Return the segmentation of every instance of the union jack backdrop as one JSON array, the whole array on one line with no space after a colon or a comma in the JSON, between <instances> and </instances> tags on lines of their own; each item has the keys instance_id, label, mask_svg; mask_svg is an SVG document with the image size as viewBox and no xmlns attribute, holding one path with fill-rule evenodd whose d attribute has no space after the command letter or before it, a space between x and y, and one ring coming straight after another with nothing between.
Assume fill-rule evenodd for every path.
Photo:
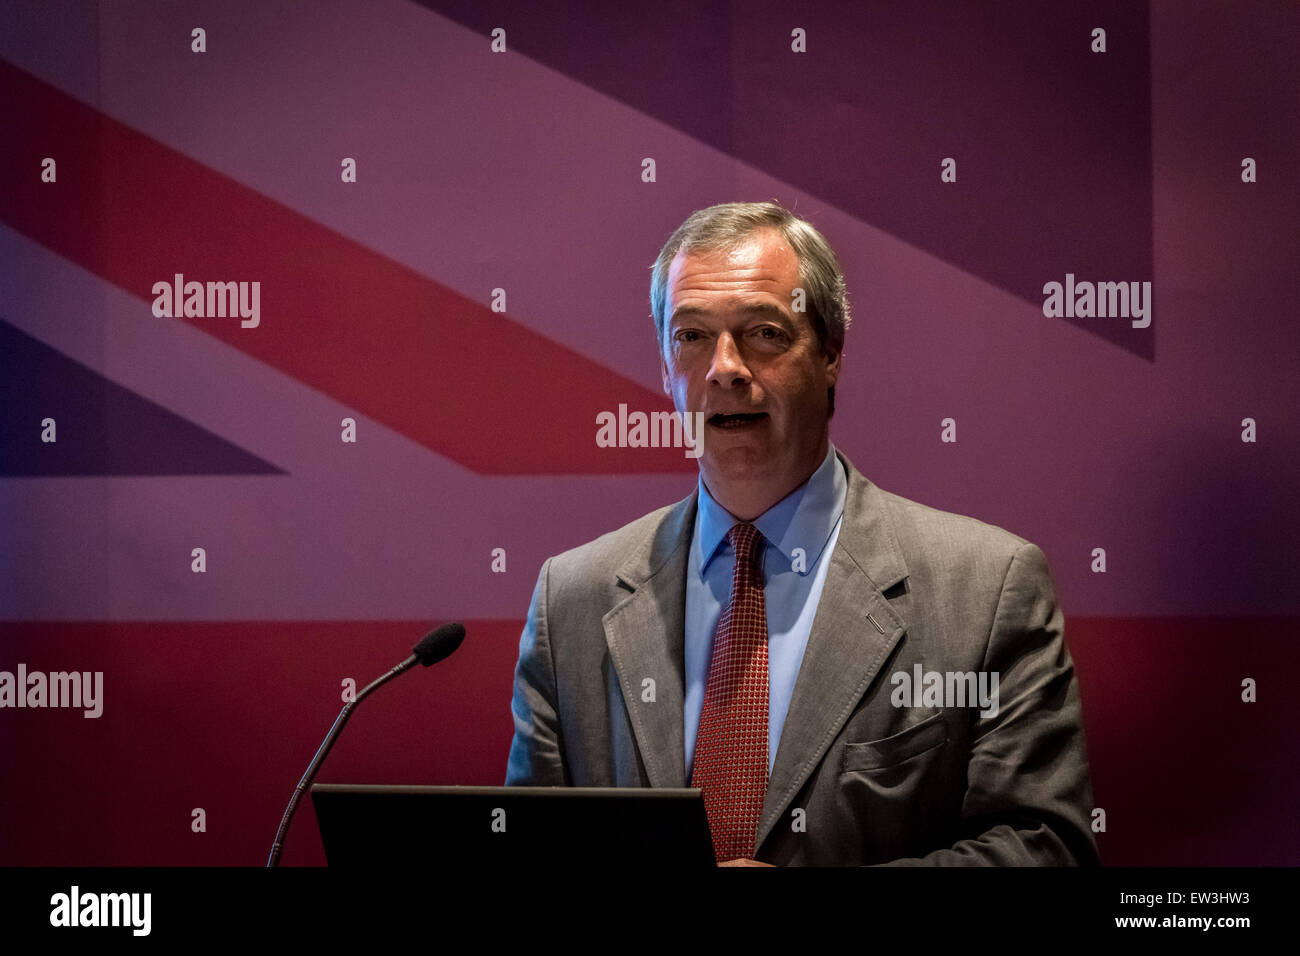
<instances>
[{"instance_id":1,"label":"union jack backdrop","mask_svg":"<svg viewBox=\"0 0 1300 956\"><path fill-rule=\"evenodd\" d=\"M335 0L313 3L20 2L0 8L0 672L102 674L95 707L0 705L0 865L261 864L285 800L353 682L360 687L391 666L436 622L464 620L466 645L437 669L404 678L360 708L319 778L329 782L500 784L509 747L511 678L524 616L541 561L691 493L698 468L679 448L601 447L596 417L621 408L667 412L648 301L649 266L668 235L693 210L724 201L776 199L825 233L843 263L853 310L831 440L882 488L1004 527L1042 546L1053 570L1079 680L1105 864L1300 864L1300 714L1293 682L1300 664L1298 455L1300 250L1295 4L875 2L602 4ZM324 862L309 804L289 834L286 863Z\"/></svg>"}]
</instances>

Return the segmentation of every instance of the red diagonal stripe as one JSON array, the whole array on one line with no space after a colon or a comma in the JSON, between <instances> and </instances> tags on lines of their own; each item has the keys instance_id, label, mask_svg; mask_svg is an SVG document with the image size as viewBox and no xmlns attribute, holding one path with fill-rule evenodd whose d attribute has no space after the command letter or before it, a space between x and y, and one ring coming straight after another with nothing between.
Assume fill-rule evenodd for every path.
<instances>
[{"instance_id":1,"label":"red diagonal stripe","mask_svg":"<svg viewBox=\"0 0 1300 956\"><path fill-rule=\"evenodd\" d=\"M479 473L550 474L695 471L695 464L678 450L610 450L595 446L596 415L623 402L635 409L668 410L663 396L645 388L92 109L0 59L0 119L9 142L0 158L0 218L28 237L150 304L153 284L182 272L188 281L261 281L261 326L242 330L237 319L157 319L186 322ZM57 184L40 182L41 160L57 159Z\"/></svg>"}]
</instances>

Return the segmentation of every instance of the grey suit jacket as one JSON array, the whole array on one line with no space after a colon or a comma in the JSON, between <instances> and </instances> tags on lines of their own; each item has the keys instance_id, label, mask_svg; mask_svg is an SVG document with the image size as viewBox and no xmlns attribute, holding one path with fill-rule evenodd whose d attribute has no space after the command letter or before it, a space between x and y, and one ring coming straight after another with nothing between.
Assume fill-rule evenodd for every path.
<instances>
[{"instance_id":1,"label":"grey suit jacket","mask_svg":"<svg viewBox=\"0 0 1300 956\"><path fill-rule=\"evenodd\" d=\"M848 865L1093 864L1098 856L1089 824L1092 800L1077 684L1044 555L1038 547L999 528L915 503L874 486L841 455L849 479L844 517L780 740L758 828L756 858L775 864ZM685 573L696 510L696 494L543 563L531 601L516 668L512 709L515 727L505 783L512 785L685 787L683 662ZM998 673L1000 705L996 716L981 716L979 706L895 707L893 673L922 671ZM642 700L646 678L654 679L654 700Z\"/></svg>"}]
</instances>

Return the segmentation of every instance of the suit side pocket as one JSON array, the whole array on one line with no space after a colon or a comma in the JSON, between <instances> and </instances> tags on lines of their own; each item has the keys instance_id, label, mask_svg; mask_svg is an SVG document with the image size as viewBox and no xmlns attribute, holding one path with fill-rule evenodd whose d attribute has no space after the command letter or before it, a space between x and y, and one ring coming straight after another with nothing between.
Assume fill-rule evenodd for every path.
<instances>
[{"instance_id":1,"label":"suit side pocket","mask_svg":"<svg viewBox=\"0 0 1300 956\"><path fill-rule=\"evenodd\" d=\"M930 750L944 745L949 739L943 713L936 713L917 724L889 737L874 741L858 743L847 743L844 748L841 766L841 773L889 768Z\"/></svg>"}]
</instances>

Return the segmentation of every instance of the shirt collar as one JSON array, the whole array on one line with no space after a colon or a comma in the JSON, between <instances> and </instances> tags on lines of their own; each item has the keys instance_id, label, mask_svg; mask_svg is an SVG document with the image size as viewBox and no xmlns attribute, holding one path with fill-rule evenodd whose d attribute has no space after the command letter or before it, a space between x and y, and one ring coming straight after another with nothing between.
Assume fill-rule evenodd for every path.
<instances>
[{"instance_id":1,"label":"shirt collar","mask_svg":"<svg viewBox=\"0 0 1300 956\"><path fill-rule=\"evenodd\" d=\"M752 522L767 542L778 550L793 564L793 549L803 548L805 567L812 567L820 557L843 511L847 492L847 477L837 458L834 446L829 444L826 458L808 480ZM694 540L701 574L716 554L727 533L738 520L711 497L701 475L698 482L698 507Z\"/></svg>"}]
</instances>

